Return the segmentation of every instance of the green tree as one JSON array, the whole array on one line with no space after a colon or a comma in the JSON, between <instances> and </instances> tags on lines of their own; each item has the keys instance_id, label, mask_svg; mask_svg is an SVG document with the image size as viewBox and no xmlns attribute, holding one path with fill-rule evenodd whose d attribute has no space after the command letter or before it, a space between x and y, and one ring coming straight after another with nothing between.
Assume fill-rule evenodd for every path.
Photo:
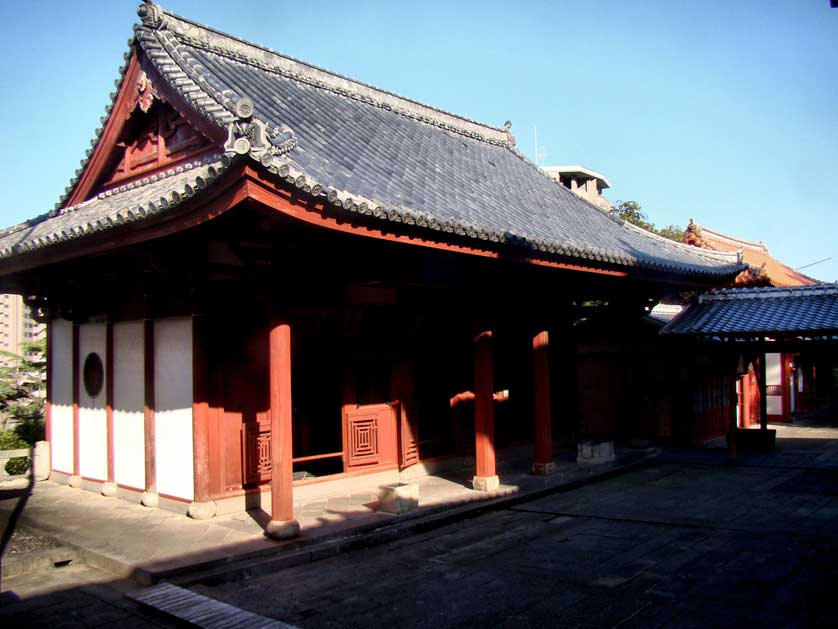
<instances>
[{"instance_id":1,"label":"green tree","mask_svg":"<svg viewBox=\"0 0 838 629\"><path fill-rule=\"evenodd\" d=\"M626 221L671 240L678 242L683 242L684 233L684 229L676 225L669 225L660 229L656 228L655 224L649 221L647 216L642 210L641 206L636 201L618 201L612 212L612 215L622 220Z\"/></svg>"},{"instance_id":2,"label":"green tree","mask_svg":"<svg viewBox=\"0 0 838 629\"><path fill-rule=\"evenodd\" d=\"M3 356L7 359L5 365L0 366L0 413L4 418L4 429L0 434L0 449L18 449L34 445L36 441L44 439L45 435L44 415L46 368L46 338L39 341L21 344L21 355L2 351ZM25 473L29 467L29 460L24 458L14 458L7 461L6 472L12 474Z\"/></svg>"}]
</instances>

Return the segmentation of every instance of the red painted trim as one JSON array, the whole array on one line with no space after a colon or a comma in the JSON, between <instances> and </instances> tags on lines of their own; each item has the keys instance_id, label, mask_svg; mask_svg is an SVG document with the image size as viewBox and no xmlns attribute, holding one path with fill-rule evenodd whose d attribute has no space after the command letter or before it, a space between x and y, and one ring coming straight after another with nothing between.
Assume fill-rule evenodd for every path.
<instances>
[{"instance_id":1,"label":"red painted trim","mask_svg":"<svg viewBox=\"0 0 838 629\"><path fill-rule=\"evenodd\" d=\"M110 165L110 159L117 144L127 121L136 107L137 89L137 80L141 71L145 71L152 83L164 99L196 130L218 146L224 141L224 130L205 122L179 97L173 98L172 90L167 89L168 84L145 59L141 60L135 50L128 64L120 88L96 146L72 192L63 207L71 206L87 199L92 194L97 183L105 173L105 169ZM162 167L166 169L176 166L174 161ZM149 176L154 170L150 169L141 176ZM183 158L194 159L194 154ZM116 185L115 180L108 185ZM123 185L129 178L121 182Z\"/></svg>"},{"instance_id":2,"label":"red painted trim","mask_svg":"<svg viewBox=\"0 0 838 629\"><path fill-rule=\"evenodd\" d=\"M52 430L53 426L52 417L52 394L53 377L52 373L53 367L53 320L48 320L46 328L46 352L45 413L45 438L49 445L49 469L53 470L53 454L54 446L52 438Z\"/></svg>"},{"instance_id":3,"label":"red painted trim","mask_svg":"<svg viewBox=\"0 0 838 629\"><path fill-rule=\"evenodd\" d=\"M144 322L144 410L145 458L145 491L156 492L156 470L155 409L154 330L154 321L147 318Z\"/></svg>"},{"instance_id":4,"label":"red painted trim","mask_svg":"<svg viewBox=\"0 0 838 629\"><path fill-rule=\"evenodd\" d=\"M213 187L209 196L199 204L195 201L188 201L176 209L145 220L136 226L110 230L83 238L61 243L0 261L0 275L7 275L62 262L66 260L97 254L160 238L192 228L220 216L246 199L246 182L240 180L240 169L232 166Z\"/></svg>"},{"instance_id":5,"label":"red painted trim","mask_svg":"<svg viewBox=\"0 0 838 629\"><path fill-rule=\"evenodd\" d=\"M208 399L209 387L208 380L209 376L206 355L206 344L208 340L205 330L205 318L201 316L193 316L192 321L193 394L192 410L193 414L193 456L194 498L195 502L204 502L210 500L209 437L209 410Z\"/></svg>"},{"instance_id":6,"label":"red painted trim","mask_svg":"<svg viewBox=\"0 0 838 629\"><path fill-rule=\"evenodd\" d=\"M477 335L474 340L474 381L475 403L475 441L476 477L491 477L496 475L496 466L494 442L494 412L493 389L492 344L492 331L485 331Z\"/></svg>"},{"instance_id":7,"label":"red painted trim","mask_svg":"<svg viewBox=\"0 0 838 629\"><path fill-rule=\"evenodd\" d=\"M275 521L286 521L294 519L293 505L292 450L291 350L291 327L286 321L272 324L269 336L269 380L271 431L271 466L272 470L271 485L271 519Z\"/></svg>"},{"instance_id":8,"label":"red painted trim","mask_svg":"<svg viewBox=\"0 0 838 629\"><path fill-rule=\"evenodd\" d=\"M145 490L144 489L119 483L115 483L119 489L141 493Z\"/></svg>"},{"instance_id":9,"label":"red painted trim","mask_svg":"<svg viewBox=\"0 0 838 629\"><path fill-rule=\"evenodd\" d=\"M114 482L115 477L114 470L114 418L113 414L114 396L114 346L113 323L108 322L106 326L106 358L105 362L106 394L106 428L107 450L107 478L108 482Z\"/></svg>"},{"instance_id":10,"label":"red painted trim","mask_svg":"<svg viewBox=\"0 0 838 629\"><path fill-rule=\"evenodd\" d=\"M553 460L553 448L550 385L549 342L549 335L547 331L541 331L533 337L534 400L535 406L535 437L534 462L538 464L550 464Z\"/></svg>"},{"instance_id":11,"label":"red painted trim","mask_svg":"<svg viewBox=\"0 0 838 629\"><path fill-rule=\"evenodd\" d=\"M79 364L80 358L79 335L79 325L74 323L72 327L72 384L73 390L72 394L73 402L73 475L80 475L80 422L79 409L80 387L80 369Z\"/></svg>"},{"instance_id":12,"label":"red painted trim","mask_svg":"<svg viewBox=\"0 0 838 629\"><path fill-rule=\"evenodd\" d=\"M598 268L581 264L565 263L528 256L518 256L468 245L459 245L436 240L431 240L415 235L398 234L375 225L354 225L345 218L340 219L328 216L328 206L322 202L305 199L279 187L253 168L245 167L244 174L248 181L246 189L248 197L284 214L305 222L336 231L354 234L377 239L454 252L470 254L489 258L513 260L553 268L587 272L618 277L626 277L629 272ZM389 224L390 229L396 229L395 224Z\"/></svg>"},{"instance_id":13,"label":"red painted trim","mask_svg":"<svg viewBox=\"0 0 838 629\"><path fill-rule=\"evenodd\" d=\"M136 53L130 59L118 94L93 153L89 159L83 173L77 182L71 194L65 203L64 207L72 206L86 199L102 174L104 169L108 164L109 159L127 119L134 107L134 100L137 80L141 69Z\"/></svg>"},{"instance_id":14,"label":"red painted trim","mask_svg":"<svg viewBox=\"0 0 838 629\"><path fill-rule=\"evenodd\" d=\"M194 501L193 500L174 496L167 494L160 493L159 498L165 499L181 503L188 504Z\"/></svg>"}]
</instances>

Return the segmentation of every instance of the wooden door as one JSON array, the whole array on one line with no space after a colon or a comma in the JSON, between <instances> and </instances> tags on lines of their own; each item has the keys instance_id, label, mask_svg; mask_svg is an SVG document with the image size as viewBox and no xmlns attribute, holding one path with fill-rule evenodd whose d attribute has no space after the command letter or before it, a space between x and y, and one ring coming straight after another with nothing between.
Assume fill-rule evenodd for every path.
<instances>
[{"instance_id":1,"label":"wooden door","mask_svg":"<svg viewBox=\"0 0 838 629\"><path fill-rule=\"evenodd\" d=\"M388 403L382 404L356 405L345 405L343 415L344 466L346 472L364 470L393 465L397 463L396 422L396 414L394 406Z\"/></svg>"}]
</instances>

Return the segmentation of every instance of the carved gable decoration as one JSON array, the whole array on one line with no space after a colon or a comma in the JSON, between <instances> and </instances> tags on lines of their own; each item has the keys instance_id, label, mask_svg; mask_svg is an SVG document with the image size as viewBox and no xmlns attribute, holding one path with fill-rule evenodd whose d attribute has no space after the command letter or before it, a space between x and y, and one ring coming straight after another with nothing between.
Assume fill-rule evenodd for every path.
<instances>
[{"instance_id":1,"label":"carved gable decoration","mask_svg":"<svg viewBox=\"0 0 838 629\"><path fill-rule=\"evenodd\" d=\"M111 165L99 182L97 192L126 181L192 158L210 148L212 144L190 125L182 116L166 103L159 100L152 85L148 82L141 90L138 83L136 107L129 116L115 145L110 160Z\"/></svg>"}]
</instances>

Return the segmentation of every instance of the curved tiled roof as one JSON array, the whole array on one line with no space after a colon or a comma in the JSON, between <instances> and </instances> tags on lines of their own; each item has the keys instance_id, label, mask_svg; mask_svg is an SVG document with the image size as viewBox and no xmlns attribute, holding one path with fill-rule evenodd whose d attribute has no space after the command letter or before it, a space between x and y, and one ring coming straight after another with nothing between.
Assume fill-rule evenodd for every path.
<instances>
[{"instance_id":1,"label":"curved tiled roof","mask_svg":"<svg viewBox=\"0 0 838 629\"><path fill-rule=\"evenodd\" d=\"M702 250L664 239L612 217L551 180L517 150L510 130L485 125L416 102L287 57L171 14L149 2L138 9L143 22L135 27L135 41L155 70L196 112L230 133L227 154L247 153L276 176L349 212L536 251L564 259L582 260L589 264L640 268L711 280L730 277L744 268L737 254ZM237 142L260 126L268 142ZM10 250L0 238L0 257L29 249L24 241ZM43 231L52 232L54 217L41 217ZM62 223L57 231L76 229Z\"/></svg>"},{"instance_id":2,"label":"curved tiled roof","mask_svg":"<svg viewBox=\"0 0 838 629\"><path fill-rule=\"evenodd\" d=\"M704 336L770 334L838 334L838 284L818 284L809 286L723 289L703 294L680 315L663 328L662 333L700 335Z\"/></svg>"},{"instance_id":3,"label":"curved tiled roof","mask_svg":"<svg viewBox=\"0 0 838 629\"><path fill-rule=\"evenodd\" d=\"M13 227L0 231L0 259L24 253L144 219L174 208L204 189L218 177L230 164L230 158L222 153L180 166L127 184L100 194L77 205L54 211Z\"/></svg>"},{"instance_id":4,"label":"curved tiled roof","mask_svg":"<svg viewBox=\"0 0 838 629\"><path fill-rule=\"evenodd\" d=\"M696 226L701 235L702 242L709 248L719 251L741 251L743 261L753 268L764 268L771 284L777 286L796 286L817 284L817 281L789 267L770 255L768 248L763 242L753 242L731 236L704 226Z\"/></svg>"}]
</instances>

